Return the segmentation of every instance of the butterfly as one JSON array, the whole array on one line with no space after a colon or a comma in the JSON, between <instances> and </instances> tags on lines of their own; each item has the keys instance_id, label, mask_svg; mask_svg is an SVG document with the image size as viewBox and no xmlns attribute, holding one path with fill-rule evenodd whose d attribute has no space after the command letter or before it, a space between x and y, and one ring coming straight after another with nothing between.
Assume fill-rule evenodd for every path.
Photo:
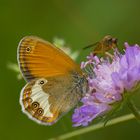
<instances>
[{"instance_id":1,"label":"butterfly","mask_svg":"<svg viewBox=\"0 0 140 140\"><path fill-rule=\"evenodd\" d=\"M22 39L19 44L17 52L17 57L19 66L22 74L27 83L21 92L20 97L20 103L22 107L22 111L30 118L38 123L47 125L51 125L58 121L61 117L75 106L88 90L87 80L81 69L79 65L74 62L71 58L60 49L56 47L52 44L38 37L31 36L27 36Z\"/></svg>"},{"instance_id":2,"label":"butterfly","mask_svg":"<svg viewBox=\"0 0 140 140\"><path fill-rule=\"evenodd\" d=\"M118 40L117 39L112 37L113 36L107 35L102 39L102 40L93 44L89 45L83 48L85 49L90 48L94 46L96 46L94 50L93 51L94 55L101 54L103 55L108 51L117 47Z\"/></svg>"}]
</instances>

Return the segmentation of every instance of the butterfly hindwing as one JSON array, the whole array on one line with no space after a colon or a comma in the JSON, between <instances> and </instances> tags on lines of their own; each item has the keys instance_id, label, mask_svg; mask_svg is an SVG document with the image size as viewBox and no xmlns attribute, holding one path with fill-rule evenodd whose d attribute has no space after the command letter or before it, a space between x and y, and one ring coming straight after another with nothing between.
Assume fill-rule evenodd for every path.
<instances>
[{"instance_id":1,"label":"butterfly hindwing","mask_svg":"<svg viewBox=\"0 0 140 140\"><path fill-rule=\"evenodd\" d=\"M21 103L23 112L27 114L29 117L38 122L42 124L50 125L54 123L62 116L72 108L76 105L81 98L82 94L80 89L84 87L79 87L76 85L79 79L72 79L75 78L71 75L64 75L62 76L57 76L53 78L47 78L49 79L43 78L41 78L28 83L23 89L21 93L21 97L20 102Z\"/></svg>"}]
</instances>

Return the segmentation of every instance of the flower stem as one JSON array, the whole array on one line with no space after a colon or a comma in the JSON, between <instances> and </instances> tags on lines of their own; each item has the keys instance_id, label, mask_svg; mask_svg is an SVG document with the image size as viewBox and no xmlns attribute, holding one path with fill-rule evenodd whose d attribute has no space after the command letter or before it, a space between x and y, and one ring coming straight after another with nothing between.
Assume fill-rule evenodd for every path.
<instances>
[{"instance_id":1,"label":"flower stem","mask_svg":"<svg viewBox=\"0 0 140 140\"><path fill-rule=\"evenodd\" d=\"M54 138L50 138L49 140L64 140L72 137L77 136L81 134L87 133L91 131L94 131L99 129L104 128L104 122L100 122L102 123L98 123L98 124L83 128L79 129L75 131L71 132L58 136ZM109 121L108 122L106 125L106 127L109 126L120 123L126 121L136 118L135 117L133 114L129 114L127 115L126 115L119 117L113 119Z\"/></svg>"},{"instance_id":2,"label":"flower stem","mask_svg":"<svg viewBox=\"0 0 140 140\"><path fill-rule=\"evenodd\" d=\"M135 116L138 121L140 122L140 112L138 111L140 111L135 105L131 99L127 100L127 102L128 106L132 112Z\"/></svg>"}]
</instances>

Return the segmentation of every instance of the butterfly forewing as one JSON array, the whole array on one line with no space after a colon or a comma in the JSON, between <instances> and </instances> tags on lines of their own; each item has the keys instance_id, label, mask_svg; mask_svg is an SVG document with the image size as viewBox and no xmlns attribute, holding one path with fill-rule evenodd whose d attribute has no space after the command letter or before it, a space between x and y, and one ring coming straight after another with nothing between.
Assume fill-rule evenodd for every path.
<instances>
[{"instance_id":1,"label":"butterfly forewing","mask_svg":"<svg viewBox=\"0 0 140 140\"><path fill-rule=\"evenodd\" d=\"M80 68L79 67L71 58L58 48L57 48L53 45L52 44L37 37L30 36L28 37L24 37L19 44L18 51L18 60L20 68L24 77L27 81L29 81L36 78L44 77L49 77L63 74L68 73L73 70L75 70L79 72L81 72Z\"/></svg>"}]
</instances>

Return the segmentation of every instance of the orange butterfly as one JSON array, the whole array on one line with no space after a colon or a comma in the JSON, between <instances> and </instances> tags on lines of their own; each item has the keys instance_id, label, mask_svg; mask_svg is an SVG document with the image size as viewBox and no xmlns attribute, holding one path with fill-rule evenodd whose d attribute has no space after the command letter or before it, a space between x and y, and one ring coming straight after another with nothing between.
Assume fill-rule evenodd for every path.
<instances>
[{"instance_id":1,"label":"orange butterfly","mask_svg":"<svg viewBox=\"0 0 140 140\"><path fill-rule=\"evenodd\" d=\"M23 76L27 82L27 83L21 92L20 99L20 104L21 102L23 112L29 116L32 119L37 122L42 124L51 125L56 122L59 118L75 106L81 98L88 90L87 81L79 66L67 55L61 50L50 43L41 39L37 37L32 36L28 36L23 38L19 44L18 51L17 56L18 54L18 63Z\"/></svg>"}]
</instances>

